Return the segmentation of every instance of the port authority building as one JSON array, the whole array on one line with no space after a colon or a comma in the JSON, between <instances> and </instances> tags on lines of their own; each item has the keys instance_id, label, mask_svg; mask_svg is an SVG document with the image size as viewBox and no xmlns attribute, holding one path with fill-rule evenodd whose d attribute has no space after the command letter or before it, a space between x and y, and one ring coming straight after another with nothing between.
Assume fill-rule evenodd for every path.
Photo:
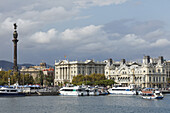
<instances>
[{"instance_id":1,"label":"port authority building","mask_svg":"<svg viewBox=\"0 0 170 113\"><path fill-rule=\"evenodd\" d=\"M72 82L73 77L81 74L82 75L89 75L94 73L99 74L104 74L104 71L106 63L104 62L95 62L94 60L78 61L73 61L64 60L57 62L55 60L55 76L54 83L55 85L64 84L66 82Z\"/></svg>"},{"instance_id":2,"label":"port authority building","mask_svg":"<svg viewBox=\"0 0 170 113\"><path fill-rule=\"evenodd\" d=\"M114 79L115 81L116 82L123 85L123 86L127 86L130 84L135 84L139 87L143 88L145 87L149 87L156 88L154 87L163 88L167 87L167 79L169 76L168 71L169 67L167 67L167 62L162 56L158 58L152 58L149 56L144 56L143 61L142 63L132 62L126 62L124 58L121 62L115 62L111 59L110 58L107 62L107 64L105 67L105 76L109 79Z\"/></svg>"}]
</instances>

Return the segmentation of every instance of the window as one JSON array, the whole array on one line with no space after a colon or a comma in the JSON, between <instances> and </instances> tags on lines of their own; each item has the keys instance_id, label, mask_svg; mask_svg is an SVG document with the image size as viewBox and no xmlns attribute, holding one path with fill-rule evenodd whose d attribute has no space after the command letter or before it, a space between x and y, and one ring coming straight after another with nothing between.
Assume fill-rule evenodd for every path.
<instances>
[{"instance_id":1,"label":"window","mask_svg":"<svg viewBox=\"0 0 170 113\"><path fill-rule=\"evenodd\" d=\"M155 82L155 77L153 77L153 82Z\"/></svg>"},{"instance_id":2,"label":"window","mask_svg":"<svg viewBox=\"0 0 170 113\"><path fill-rule=\"evenodd\" d=\"M160 73L160 69L158 69L158 73Z\"/></svg>"},{"instance_id":3,"label":"window","mask_svg":"<svg viewBox=\"0 0 170 113\"><path fill-rule=\"evenodd\" d=\"M163 72L164 74L164 70L163 68Z\"/></svg>"},{"instance_id":4,"label":"window","mask_svg":"<svg viewBox=\"0 0 170 113\"><path fill-rule=\"evenodd\" d=\"M164 81L164 76L163 78L163 83Z\"/></svg>"},{"instance_id":5,"label":"window","mask_svg":"<svg viewBox=\"0 0 170 113\"><path fill-rule=\"evenodd\" d=\"M161 77L159 77L159 82L161 82Z\"/></svg>"},{"instance_id":6,"label":"window","mask_svg":"<svg viewBox=\"0 0 170 113\"><path fill-rule=\"evenodd\" d=\"M89 71L89 76L91 73L91 71Z\"/></svg>"},{"instance_id":7,"label":"window","mask_svg":"<svg viewBox=\"0 0 170 113\"><path fill-rule=\"evenodd\" d=\"M151 77L149 77L149 82L151 82Z\"/></svg>"},{"instance_id":8,"label":"window","mask_svg":"<svg viewBox=\"0 0 170 113\"><path fill-rule=\"evenodd\" d=\"M158 82L158 77L156 77L156 82Z\"/></svg>"}]
</instances>

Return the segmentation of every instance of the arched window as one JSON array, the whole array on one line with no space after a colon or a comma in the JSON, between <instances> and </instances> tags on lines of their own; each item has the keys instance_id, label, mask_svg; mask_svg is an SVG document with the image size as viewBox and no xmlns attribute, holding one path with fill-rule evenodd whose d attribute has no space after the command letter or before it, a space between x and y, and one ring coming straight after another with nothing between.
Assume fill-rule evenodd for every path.
<instances>
[{"instance_id":1,"label":"arched window","mask_svg":"<svg viewBox=\"0 0 170 113\"><path fill-rule=\"evenodd\" d=\"M160 69L158 69L158 73L160 73Z\"/></svg>"}]
</instances>

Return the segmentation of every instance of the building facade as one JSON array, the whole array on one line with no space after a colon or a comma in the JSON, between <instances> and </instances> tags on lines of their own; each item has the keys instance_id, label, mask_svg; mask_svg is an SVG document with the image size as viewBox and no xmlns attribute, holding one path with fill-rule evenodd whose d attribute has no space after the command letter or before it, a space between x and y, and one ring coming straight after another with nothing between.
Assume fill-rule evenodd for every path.
<instances>
[{"instance_id":1,"label":"building facade","mask_svg":"<svg viewBox=\"0 0 170 113\"><path fill-rule=\"evenodd\" d=\"M167 80L168 84L167 84L169 88L170 86L170 61L166 61L166 68Z\"/></svg>"},{"instance_id":2,"label":"building facade","mask_svg":"<svg viewBox=\"0 0 170 113\"><path fill-rule=\"evenodd\" d=\"M40 63L40 65L38 66L32 66L28 68L27 68L24 66L22 66L21 70L20 68L20 73L25 74L23 75L28 74L30 75L28 76L32 76L35 81L37 79L35 78L40 78L41 75L45 75L44 76L43 80L44 78L43 83L47 82L46 81L45 79L47 76L52 78L53 79L51 85L54 85L54 69L52 68L47 68L46 63Z\"/></svg>"},{"instance_id":3,"label":"building facade","mask_svg":"<svg viewBox=\"0 0 170 113\"><path fill-rule=\"evenodd\" d=\"M81 61L75 61L61 60L63 61L55 62L55 77L54 84L56 85L60 84L64 84L66 82L72 82L73 77L78 75L80 74L85 75L89 75L94 73L99 74L104 74L104 68L106 64L107 63L101 62L95 62L92 60L86 60L85 62Z\"/></svg>"},{"instance_id":4,"label":"building facade","mask_svg":"<svg viewBox=\"0 0 170 113\"><path fill-rule=\"evenodd\" d=\"M105 76L109 79L114 79L116 83L122 84L123 86L127 86L130 84L136 84L137 86L142 88L147 87L152 87L165 88L167 85L167 81L166 66L166 62L163 58L162 56L158 58L150 58L150 56L144 56L143 61L142 63L132 62L126 62L124 58L121 62L115 62L110 59L107 62L107 64L105 68Z\"/></svg>"}]
</instances>

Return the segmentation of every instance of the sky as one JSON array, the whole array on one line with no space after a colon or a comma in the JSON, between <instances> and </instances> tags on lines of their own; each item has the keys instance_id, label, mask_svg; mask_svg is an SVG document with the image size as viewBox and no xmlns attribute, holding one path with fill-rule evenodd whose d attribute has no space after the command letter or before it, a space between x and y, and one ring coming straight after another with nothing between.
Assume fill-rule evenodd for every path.
<instances>
[{"instance_id":1,"label":"sky","mask_svg":"<svg viewBox=\"0 0 170 113\"><path fill-rule=\"evenodd\" d=\"M18 64L26 63L37 64L41 62L45 62L48 64L54 65L55 61L67 59L71 61L75 60L84 61L88 59L93 59L96 61L103 61L109 58L111 58L116 61L123 59L130 61L134 61L142 59L145 54L155 58L163 55L166 60L170 60L170 17L169 13L170 7L169 8L170 0L99 0L0 0L0 60L5 60L13 62L13 44L12 40L13 36L13 24L17 23L18 27L17 29L19 42L18 43Z\"/></svg>"}]
</instances>

